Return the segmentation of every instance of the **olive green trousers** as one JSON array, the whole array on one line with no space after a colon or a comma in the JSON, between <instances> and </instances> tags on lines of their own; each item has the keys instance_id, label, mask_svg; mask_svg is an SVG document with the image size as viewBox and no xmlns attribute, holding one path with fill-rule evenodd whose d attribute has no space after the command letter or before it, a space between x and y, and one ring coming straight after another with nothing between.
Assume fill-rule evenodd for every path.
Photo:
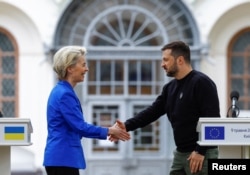
<instances>
[{"instance_id":1,"label":"olive green trousers","mask_svg":"<svg viewBox=\"0 0 250 175\"><path fill-rule=\"evenodd\" d=\"M194 174L191 173L189 164L189 160L187 160L187 159L191 153L191 152L186 153L182 153L177 151L174 152L174 157L172 166L170 171L170 175L208 175L208 159L217 159L218 157L218 149L216 148L212 149L208 149L206 152L204 161L202 170Z\"/></svg>"}]
</instances>

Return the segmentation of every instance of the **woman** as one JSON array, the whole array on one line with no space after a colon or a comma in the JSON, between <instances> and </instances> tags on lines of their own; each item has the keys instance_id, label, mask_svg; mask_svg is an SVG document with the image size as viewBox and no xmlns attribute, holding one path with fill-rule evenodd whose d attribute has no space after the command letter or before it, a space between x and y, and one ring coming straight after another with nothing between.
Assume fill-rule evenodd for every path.
<instances>
[{"instance_id":1,"label":"woman","mask_svg":"<svg viewBox=\"0 0 250 175\"><path fill-rule=\"evenodd\" d=\"M68 46L60 49L54 56L53 68L57 75L59 80L56 86L52 90L48 99L47 108L47 121L48 133L44 156L44 165L48 175L79 175L79 169L85 169L86 165L81 142L82 137L100 139L106 139L109 134L122 140L126 140L130 139L130 135L126 131L113 126L108 128L97 126L90 124L85 121L79 100L73 89L78 83L83 81L86 73L88 69L85 57L86 53L86 49L84 47L74 46Z\"/></svg>"}]
</instances>

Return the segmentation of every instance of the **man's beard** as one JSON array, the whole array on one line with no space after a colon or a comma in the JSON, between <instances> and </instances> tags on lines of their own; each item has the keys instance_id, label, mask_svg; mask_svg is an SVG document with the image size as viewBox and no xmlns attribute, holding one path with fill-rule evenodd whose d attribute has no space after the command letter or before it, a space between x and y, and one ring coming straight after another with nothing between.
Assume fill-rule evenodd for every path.
<instances>
[{"instance_id":1,"label":"man's beard","mask_svg":"<svg viewBox=\"0 0 250 175\"><path fill-rule=\"evenodd\" d=\"M175 77L178 71L178 68L176 62L169 68L169 71L167 71L167 76L170 77Z\"/></svg>"}]
</instances>

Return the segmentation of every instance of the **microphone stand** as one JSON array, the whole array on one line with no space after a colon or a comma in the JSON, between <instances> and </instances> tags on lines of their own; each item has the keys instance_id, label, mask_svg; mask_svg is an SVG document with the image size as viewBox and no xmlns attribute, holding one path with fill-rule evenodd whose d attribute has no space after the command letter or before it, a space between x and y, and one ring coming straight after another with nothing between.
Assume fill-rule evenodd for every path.
<instances>
[{"instance_id":1,"label":"microphone stand","mask_svg":"<svg viewBox=\"0 0 250 175\"><path fill-rule=\"evenodd\" d=\"M232 104L228 110L227 117L228 115L230 110L232 110L232 117L234 118L238 117L239 113L239 109L236 104L237 101L239 97L239 92L237 91L232 91L230 95L231 101L232 99Z\"/></svg>"},{"instance_id":2,"label":"microphone stand","mask_svg":"<svg viewBox=\"0 0 250 175\"><path fill-rule=\"evenodd\" d=\"M227 113L227 117L230 117L229 114L231 110L231 117L233 118L237 118L240 112L238 107L235 105L231 105L229 108Z\"/></svg>"},{"instance_id":3,"label":"microphone stand","mask_svg":"<svg viewBox=\"0 0 250 175\"><path fill-rule=\"evenodd\" d=\"M235 118L236 118L236 105L234 99L233 101L232 104L233 102L232 107L232 117Z\"/></svg>"},{"instance_id":4,"label":"microphone stand","mask_svg":"<svg viewBox=\"0 0 250 175\"><path fill-rule=\"evenodd\" d=\"M235 118L237 117L237 114L236 116L237 112L235 109L235 107L233 107L232 112L232 117Z\"/></svg>"}]
</instances>

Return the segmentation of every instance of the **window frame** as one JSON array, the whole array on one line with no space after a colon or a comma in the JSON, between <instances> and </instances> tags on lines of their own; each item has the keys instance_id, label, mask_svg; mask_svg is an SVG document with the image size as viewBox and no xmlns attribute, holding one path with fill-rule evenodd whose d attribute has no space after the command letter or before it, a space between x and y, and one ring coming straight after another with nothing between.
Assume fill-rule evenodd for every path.
<instances>
[{"instance_id":1,"label":"window frame","mask_svg":"<svg viewBox=\"0 0 250 175\"><path fill-rule=\"evenodd\" d=\"M18 47L17 43L14 37L10 32L5 29L1 27L0 28L0 32L6 36L10 41L12 45L13 49L13 51L12 52L6 51L8 52L4 52L0 47L0 56L1 60L0 61L2 67L2 57L5 56L13 56L15 60L15 67L14 65L15 70L15 74L11 75L3 75L1 71L0 77L0 81L2 84L2 79L5 77L14 79L15 83L15 88L14 96L9 97L3 96L2 91L2 86L0 86L0 92L1 90L0 97L0 110L2 111L3 115L3 117L18 117L19 107L18 100L19 102L18 88L19 90L19 83L18 85L19 79L18 75L19 70L19 66L18 55L19 57ZM14 102L14 113L13 111L14 116L5 116L5 109L3 109L3 102Z\"/></svg>"}]
</instances>

